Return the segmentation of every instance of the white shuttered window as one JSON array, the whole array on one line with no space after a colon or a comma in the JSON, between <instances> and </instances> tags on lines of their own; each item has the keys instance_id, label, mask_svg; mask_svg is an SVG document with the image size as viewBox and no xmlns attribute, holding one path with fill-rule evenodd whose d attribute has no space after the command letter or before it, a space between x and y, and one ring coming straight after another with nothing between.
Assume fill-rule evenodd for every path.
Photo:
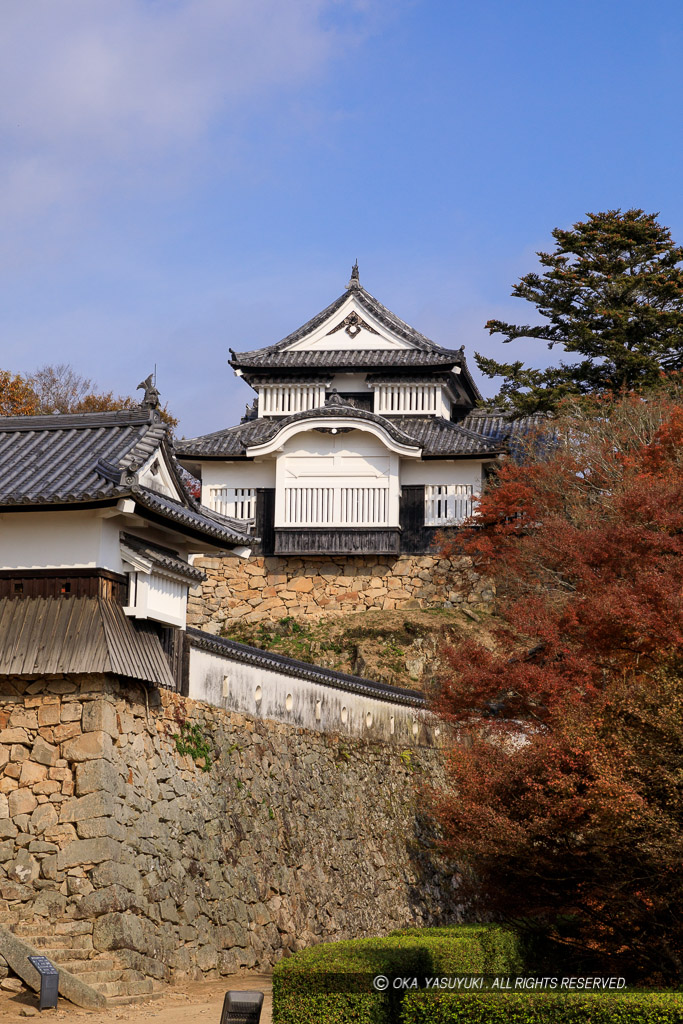
<instances>
[{"instance_id":1,"label":"white shuttered window","mask_svg":"<svg viewBox=\"0 0 683 1024\"><path fill-rule=\"evenodd\" d=\"M472 514L474 501L473 486L465 484L445 484L441 485L425 485L425 525L429 526L450 525L456 525Z\"/></svg>"},{"instance_id":2,"label":"white shuttered window","mask_svg":"<svg viewBox=\"0 0 683 1024\"><path fill-rule=\"evenodd\" d=\"M254 488L209 487L208 507L220 514L240 519L253 519L255 515L256 492Z\"/></svg>"}]
</instances>

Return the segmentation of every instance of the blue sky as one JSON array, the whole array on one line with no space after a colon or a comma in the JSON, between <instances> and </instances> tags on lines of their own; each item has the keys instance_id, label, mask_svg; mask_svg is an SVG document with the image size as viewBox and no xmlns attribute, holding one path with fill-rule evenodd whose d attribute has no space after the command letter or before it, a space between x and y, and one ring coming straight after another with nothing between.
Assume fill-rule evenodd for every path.
<instances>
[{"instance_id":1,"label":"blue sky","mask_svg":"<svg viewBox=\"0 0 683 1024\"><path fill-rule=\"evenodd\" d=\"M68 362L104 389L130 394L156 362L159 387L187 437L235 423L252 394L227 366L228 348L254 348L276 342L341 293L357 256L363 284L396 313L442 344L504 358L526 358L543 366L550 353L528 341L506 346L482 329L488 317L528 321L533 309L509 296L513 282L536 266L536 250L552 248L551 229L581 220L586 212L635 206L656 212L682 243L683 12L679 0L516 0L116 0L6 0L0 44L0 173L1 367L26 372L46 363Z\"/></svg>"}]
</instances>

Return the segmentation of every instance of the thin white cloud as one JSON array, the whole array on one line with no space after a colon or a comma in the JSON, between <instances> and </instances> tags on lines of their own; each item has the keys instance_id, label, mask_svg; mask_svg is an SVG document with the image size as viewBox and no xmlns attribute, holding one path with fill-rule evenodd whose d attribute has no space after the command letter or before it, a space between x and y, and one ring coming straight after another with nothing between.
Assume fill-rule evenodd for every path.
<instances>
[{"instance_id":1,"label":"thin white cloud","mask_svg":"<svg viewBox=\"0 0 683 1024\"><path fill-rule=\"evenodd\" d=\"M20 219L33 209L38 214L70 197L80 202L107 189L117 177L150 183L164 162L172 173L198 155L213 129L219 126L230 136L229 118L243 119L249 105L311 80L349 39L342 40L327 16L337 5L333 0L110 0L6 0L0 42L0 131L4 140L0 160L0 209L5 215Z\"/></svg>"}]
</instances>

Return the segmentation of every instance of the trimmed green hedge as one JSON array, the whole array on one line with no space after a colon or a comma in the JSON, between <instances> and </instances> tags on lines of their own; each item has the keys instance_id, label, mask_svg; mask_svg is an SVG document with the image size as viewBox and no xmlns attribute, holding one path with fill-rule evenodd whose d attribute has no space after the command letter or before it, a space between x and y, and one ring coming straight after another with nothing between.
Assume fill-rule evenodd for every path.
<instances>
[{"instance_id":1,"label":"trimmed green hedge","mask_svg":"<svg viewBox=\"0 0 683 1024\"><path fill-rule=\"evenodd\" d=\"M465 994L410 992L404 996L400 1016L400 1024L681 1024L683 1020L683 993L642 992L622 993L607 992L586 994L535 993L531 992Z\"/></svg>"},{"instance_id":2,"label":"trimmed green hedge","mask_svg":"<svg viewBox=\"0 0 683 1024\"><path fill-rule=\"evenodd\" d=\"M522 968L522 958L517 939L511 931L496 926L469 925L444 928L399 930L385 937L322 944L307 948L277 963L273 976L273 1018L276 1024L345 1024L396 1024L403 993L341 992L332 975L373 975L405 976L460 973L497 974L518 973ZM329 978L330 992L319 991Z\"/></svg>"}]
</instances>

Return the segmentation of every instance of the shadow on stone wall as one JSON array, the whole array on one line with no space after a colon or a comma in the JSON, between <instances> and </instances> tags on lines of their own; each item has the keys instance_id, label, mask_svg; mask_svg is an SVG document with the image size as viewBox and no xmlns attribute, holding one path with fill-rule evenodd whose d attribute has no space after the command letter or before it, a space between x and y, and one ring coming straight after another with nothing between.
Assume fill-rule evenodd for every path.
<instances>
[{"instance_id":1,"label":"shadow on stone wall","mask_svg":"<svg viewBox=\"0 0 683 1024\"><path fill-rule=\"evenodd\" d=\"M395 928L446 922L457 917L452 878L438 864L429 827L420 814L419 780L441 777L440 753L428 747L413 751L319 733L228 712L166 692L149 692L111 677L2 680L0 746L0 921L28 934L33 929L76 936L85 960L111 955L145 977L165 978L225 974L244 968L266 968L284 954L316 942L385 933ZM185 734L183 723L194 724L211 752L211 764L179 752L176 736Z\"/></svg>"}]
</instances>

